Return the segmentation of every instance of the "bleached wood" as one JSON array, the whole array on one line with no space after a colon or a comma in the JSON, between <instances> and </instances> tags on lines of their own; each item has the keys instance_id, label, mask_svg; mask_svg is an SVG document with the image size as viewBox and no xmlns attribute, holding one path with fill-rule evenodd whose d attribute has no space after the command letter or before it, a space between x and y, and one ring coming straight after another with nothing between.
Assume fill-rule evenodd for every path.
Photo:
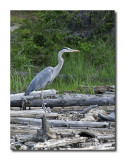
<instances>
[{"instance_id":1,"label":"bleached wood","mask_svg":"<svg viewBox=\"0 0 125 160\"><path fill-rule=\"evenodd\" d=\"M66 98L50 99L45 99L44 102L46 103L46 107L59 107L76 106L82 106L99 105L99 106L106 105L115 105L115 97L114 95L106 96L95 96L91 95L87 97L85 96L84 96L80 98ZM28 107L40 107L41 105L41 99L33 99L33 97L30 99L28 99L28 103L25 105ZM21 100L12 100L11 103L11 107L21 107L22 105Z\"/></svg>"},{"instance_id":2,"label":"bleached wood","mask_svg":"<svg viewBox=\"0 0 125 160\"><path fill-rule=\"evenodd\" d=\"M95 128L108 127L109 125L109 123L105 122L98 122L82 121L72 121L56 120L48 120L49 125L52 125L54 127L70 127L68 128L72 127L76 127L74 126L79 127L88 127ZM22 124L29 124L34 125L32 124L37 125L41 125L41 119L27 118L21 118L15 117L11 117L10 119L11 123Z\"/></svg>"},{"instance_id":3,"label":"bleached wood","mask_svg":"<svg viewBox=\"0 0 125 160\"><path fill-rule=\"evenodd\" d=\"M10 100L11 102L16 101L21 101L22 100L22 96L24 96L24 93L19 93L17 94L11 94L10 96ZM41 94L41 91L34 91L32 92L27 96L24 97L27 99L27 100L35 98L40 98ZM43 91L43 97L53 96L56 95L57 91L54 89L51 90L51 89L47 90L43 90L42 93Z\"/></svg>"},{"instance_id":4,"label":"bleached wood","mask_svg":"<svg viewBox=\"0 0 125 160\"><path fill-rule=\"evenodd\" d=\"M66 138L59 140L54 140L54 139L47 141L43 143L40 142L36 144L33 148L35 150L41 149L42 150L46 149L51 148L51 149L57 147L61 147L75 143L81 142L85 142L86 138L87 137L78 137L74 138L73 139L71 138Z\"/></svg>"},{"instance_id":5,"label":"bleached wood","mask_svg":"<svg viewBox=\"0 0 125 160\"><path fill-rule=\"evenodd\" d=\"M47 118L49 118L53 119L58 117L59 116L58 113L52 113L54 112L50 113L44 113L46 112L41 109L37 110L22 110L24 111L20 110L16 111L15 110L11 110L10 112L10 116L13 117L17 117L32 118L40 118L44 115L46 115Z\"/></svg>"}]
</instances>

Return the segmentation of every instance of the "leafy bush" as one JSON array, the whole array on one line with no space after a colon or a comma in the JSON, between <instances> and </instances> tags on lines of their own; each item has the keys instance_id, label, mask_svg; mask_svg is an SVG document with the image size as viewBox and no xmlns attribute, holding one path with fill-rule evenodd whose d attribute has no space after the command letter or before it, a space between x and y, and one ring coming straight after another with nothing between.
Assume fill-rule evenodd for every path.
<instances>
[{"instance_id":1,"label":"leafy bush","mask_svg":"<svg viewBox=\"0 0 125 160\"><path fill-rule=\"evenodd\" d=\"M103 84L115 84L115 28L115 15L114 11L30 11L32 12L24 11L20 11L20 15L22 15L22 18L19 22L15 17L15 21L21 23L20 28L11 33L11 68L15 70L12 73L13 75L16 70L22 71L28 71L28 68L30 68L31 72L38 72L44 68L48 66L55 66L58 62L57 58L57 54L62 47L68 47L80 50L80 53L66 53L63 55L65 62L61 72L66 78L58 78L50 85L47 87L53 87L57 89L74 89L80 84L92 85ZM29 80L26 78L25 84L29 85ZM24 85L23 81L19 82L16 77L15 80ZM14 19L12 15L12 24L14 24ZM13 82L12 86L15 84Z\"/></svg>"}]
</instances>

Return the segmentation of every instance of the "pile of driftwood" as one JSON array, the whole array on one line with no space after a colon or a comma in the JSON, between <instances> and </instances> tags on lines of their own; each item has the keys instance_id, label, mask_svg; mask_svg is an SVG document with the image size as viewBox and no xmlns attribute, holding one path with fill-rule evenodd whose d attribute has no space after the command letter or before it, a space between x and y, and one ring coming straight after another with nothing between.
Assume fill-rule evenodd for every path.
<instances>
[{"instance_id":1,"label":"pile of driftwood","mask_svg":"<svg viewBox=\"0 0 125 160\"><path fill-rule=\"evenodd\" d=\"M10 99L11 109L11 116L10 120L11 132L11 138L10 138L12 150L115 150L115 94L114 90L99 94L93 95L83 94L65 93L61 98L55 90L45 90L43 93L47 109L49 107L51 111L50 113L46 112L46 114L41 107L40 92L41 91L33 92L28 96L24 97L24 93L16 94L11 95ZM111 87L114 89L114 86L109 86Z\"/></svg>"}]
</instances>

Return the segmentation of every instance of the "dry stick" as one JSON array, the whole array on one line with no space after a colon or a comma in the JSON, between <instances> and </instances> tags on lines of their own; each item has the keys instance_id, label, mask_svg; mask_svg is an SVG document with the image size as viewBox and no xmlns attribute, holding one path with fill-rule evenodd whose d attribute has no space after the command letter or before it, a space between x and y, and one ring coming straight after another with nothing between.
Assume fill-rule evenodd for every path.
<instances>
[{"instance_id":1,"label":"dry stick","mask_svg":"<svg viewBox=\"0 0 125 160\"><path fill-rule=\"evenodd\" d=\"M115 121L115 113L112 113L107 116L104 115L100 113L99 115L98 113L98 117L104 120L113 121Z\"/></svg>"},{"instance_id":2,"label":"dry stick","mask_svg":"<svg viewBox=\"0 0 125 160\"><path fill-rule=\"evenodd\" d=\"M86 108L82 111L81 110L80 114L84 114L94 108L98 106L99 105L90 105L90 106Z\"/></svg>"}]
</instances>

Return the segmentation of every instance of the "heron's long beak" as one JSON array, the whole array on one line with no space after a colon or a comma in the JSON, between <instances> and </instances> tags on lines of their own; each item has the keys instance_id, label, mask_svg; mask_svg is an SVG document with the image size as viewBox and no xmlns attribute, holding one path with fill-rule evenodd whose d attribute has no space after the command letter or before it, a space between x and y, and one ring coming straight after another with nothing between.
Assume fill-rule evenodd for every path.
<instances>
[{"instance_id":1,"label":"heron's long beak","mask_svg":"<svg viewBox=\"0 0 125 160\"><path fill-rule=\"evenodd\" d=\"M80 52L80 50L73 50L73 52Z\"/></svg>"}]
</instances>

